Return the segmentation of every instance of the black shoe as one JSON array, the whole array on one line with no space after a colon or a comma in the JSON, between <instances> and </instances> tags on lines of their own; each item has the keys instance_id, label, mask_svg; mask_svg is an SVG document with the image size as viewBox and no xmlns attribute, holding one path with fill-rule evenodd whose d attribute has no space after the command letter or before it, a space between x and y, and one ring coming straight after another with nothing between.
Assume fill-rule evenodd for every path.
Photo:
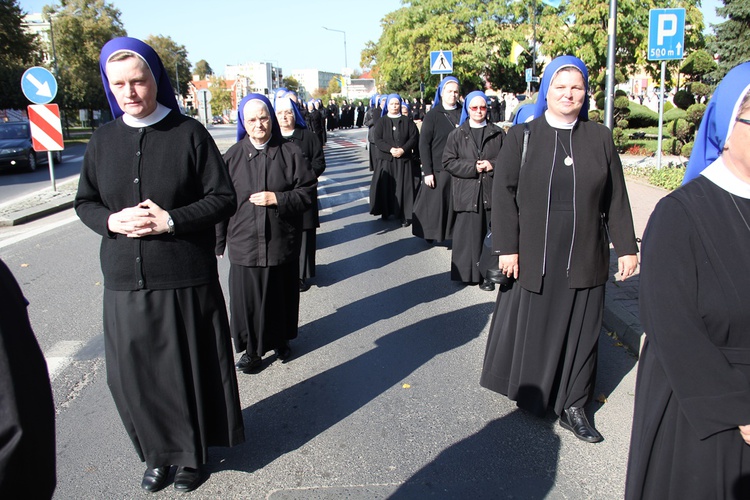
<instances>
[{"instance_id":1,"label":"black shoe","mask_svg":"<svg viewBox=\"0 0 750 500\"><path fill-rule=\"evenodd\" d=\"M170 470L170 466L162 466L164 467L147 468L143 476L141 487L148 492L156 492L163 488L165 484Z\"/></svg>"},{"instance_id":2,"label":"black shoe","mask_svg":"<svg viewBox=\"0 0 750 500\"><path fill-rule=\"evenodd\" d=\"M570 407L564 411L560 418L560 425L564 428L573 432L576 437L584 441L591 443L599 442L603 440L602 436L588 421L583 408L579 407Z\"/></svg>"},{"instance_id":3,"label":"black shoe","mask_svg":"<svg viewBox=\"0 0 750 500\"><path fill-rule=\"evenodd\" d=\"M495 289L495 285L493 282L485 280L479 286L480 289L486 291L494 291Z\"/></svg>"},{"instance_id":4,"label":"black shoe","mask_svg":"<svg viewBox=\"0 0 750 500\"><path fill-rule=\"evenodd\" d=\"M251 356L245 353L235 365L237 371L248 373L246 372L259 368L262 364L262 359L256 355Z\"/></svg>"},{"instance_id":5,"label":"black shoe","mask_svg":"<svg viewBox=\"0 0 750 500\"><path fill-rule=\"evenodd\" d=\"M311 287L311 285L307 283L304 279L300 279L299 282L299 291L302 292L308 291Z\"/></svg>"},{"instance_id":6,"label":"black shoe","mask_svg":"<svg viewBox=\"0 0 750 500\"><path fill-rule=\"evenodd\" d=\"M174 482L174 489L181 492L187 492L192 491L198 487L201 483L202 477L200 468L194 468L182 466L179 466L176 472Z\"/></svg>"},{"instance_id":7,"label":"black shoe","mask_svg":"<svg viewBox=\"0 0 750 500\"><path fill-rule=\"evenodd\" d=\"M291 356L291 351L290 346L286 345L281 348L275 350L278 359L282 361L282 362L288 360Z\"/></svg>"}]
</instances>

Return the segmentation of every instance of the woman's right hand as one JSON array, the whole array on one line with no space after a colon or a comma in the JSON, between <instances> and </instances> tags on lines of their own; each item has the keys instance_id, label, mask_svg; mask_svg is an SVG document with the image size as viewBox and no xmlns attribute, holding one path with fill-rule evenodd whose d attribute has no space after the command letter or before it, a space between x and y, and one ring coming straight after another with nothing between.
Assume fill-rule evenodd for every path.
<instances>
[{"instance_id":1,"label":"woman's right hand","mask_svg":"<svg viewBox=\"0 0 750 500\"><path fill-rule=\"evenodd\" d=\"M427 187L435 189L435 179L434 175L425 175L424 178L424 183Z\"/></svg>"},{"instance_id":2,"label":"woman's right hand","mask_svg":"<svg viewBox=\"0 0 750 500\"><path fill-rule=\"evenodd\" d=\"M504 274L508 277L512 277L516 280L519 276L518 253L514 254L500 255L499 258L499 268L503 274Z\"/></svg>"}]
</instances>

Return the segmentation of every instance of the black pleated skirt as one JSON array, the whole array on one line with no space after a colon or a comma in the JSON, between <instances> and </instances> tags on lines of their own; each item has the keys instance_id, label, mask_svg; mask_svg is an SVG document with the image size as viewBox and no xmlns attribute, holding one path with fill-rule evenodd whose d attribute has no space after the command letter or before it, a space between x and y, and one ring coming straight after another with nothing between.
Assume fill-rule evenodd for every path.
<instances>
[{"instance_id":1,"label":"black pleated skirt","mask_svg":"<svg viewBox=\"0 0 750 500\"><path fill-rule=\"evenodd\" d=\"M440 242L451 239L453 234L455 218L452 201L452 175L443 170L435 172L435 189L422 185L417 194L413 211L412 231L415 236L425 239Z\"/></svg>"},{"instance_id":2,"label":"black pleated skirt","mask_svg":"<svg viewBox=\"0 0 750 500\"><path fill-rule=\"evenodd\" d=\"M299 288L299 271L297 260L289 263L271 267L247 267L231 263L229 277L231 330L237 352L247 352L261 357L270 351L285 346L288 341L297 337L300 293Z\"/></svg>"},{"instance_id":3,"label":"black pleated skirt","mask_svg":"<svg viewBox=\"0 0 750 500\"><path fill-rule=\"evenodd\" d=\"M515 283L509 290L498 293L486 349L480 383L484 387L507 396L520 407L542 417L549 406L558 415L571 406L582 407L592 398L595 382L598 341L602 318L604 298L604 285L585 289L569 289L567 274L567 263L572 233L573 211L550 211L549 236L546 270L541 293L532 293Z\"/></svg>"},{"instance_id":4,"label":"black pleated skirt","mask_svg":"<svg viewBox=\"0 0 750 500\"><path fill-rule=\"evenodd\" d=\"M451 280L466 283L479 283L484 280L477 264L481 255L484 239L488 230L488 214L485 210L480 198L478 212L456 212L455 225L453 232L451 267Z\"/></svg>"},{"instance_id":5,"label":"black pleated skirt","mask_svg":"<svg viewBox=\"0 0 750 500\"><path fill-rule=\"evenodd\" d=\"M151 467L178 465L193 467L206 463L208 446L232 446L244 442L244 430L225 305L220 285L217 281L210 284L185 288L165 290L117 291L104 289L104 334L108 384L119 414L141 460Z\"/></svg>"}]
</instances>

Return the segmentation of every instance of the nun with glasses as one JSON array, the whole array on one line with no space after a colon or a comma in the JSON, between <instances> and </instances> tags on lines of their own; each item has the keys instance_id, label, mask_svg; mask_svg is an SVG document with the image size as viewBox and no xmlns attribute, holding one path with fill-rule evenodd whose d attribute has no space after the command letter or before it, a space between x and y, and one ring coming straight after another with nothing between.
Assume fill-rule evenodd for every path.
<instances>
[{"instance_id":1,"label":"nun with glasses","mask_svg":"<svg viewBox=\"0 0 750 500\"><path fill-rule=\"evenodd\" d=\"M543 75L533 121L510 128L498 157L493 186L491 224L493 231L492 245L494 254L499 255L499 269L507 276L517 279L510 289L499 293L488 339L480 382L482 386L507 396L520 407L541 417L551 408L560 418L560 425L583 441L594 443L602 440L602 436L588 420L584 408L592 399L596 376L598 341L602 320L605 284L608 280L610 238L618 255L619 274L622 280L633 275L637 266L637 247L629 201L620 160L609 129L588 119L588 72L583 62L574 56L561 56L550 62Z\"/></svg>"},{"instance_id":2,"label":"nun with glasses","mask_svg":"<svg viewBox=\"0 0 750 500\"><path fill-rule=\"evenodd\" d=\"M237 195L236 212L229 220L217 225L216 254L221 256L227 251L230 263L229 286L231 329L236 351L244 353L235 365L238 372L251 373L262 368L262 357L274 349L278 360L287 361L291 355L289 341L297 337L299 309L299 256L303 225L303 214L311 207L317 183L314 173L299 147L284 139L275 113L269 100L264 95L252 93L246 96L238 105L237 142L223 155Z\"/></svg>"},{"instance_id":3,"label":"nun with glasses","mask_svg":"<svg viewBox=\"0 0 750 500\"><path fill-rule=\"evenodd\" d=\"M148 464L140 486L149 493L165 486L172 465L177 465L173 488L184 492L197 488L202 481L201 466L208 460L208 446L232 446L244 442L244 429L232 356L228 321L214 253L215 224L230 217L236 210L236 196L224 162L211 136L199 122L180 114L168 76L155 50L139 40L125 37L110 40L101 50L100 67L105 92L115 119L94 131L85 153L74 207L84 224L102 236L101 265L104 278L103 319L107 381L119 414L141 460Z\"/></svg>"},{"instance_id":4,"label":"nun with glasses","mask_svg":"<svg viewBox=\"0 0 750 500\"><path fill-rule=\"evenodd\" d=\"M437 89L432 108L425 115L421 125L419 148L421 167L423 176L422 185L415 200L413 234L429 241L441 242L452 238L455 217L451 192L452 176L443 170L443 153L449 134L459 126L461 115L461 108L458 100L460 92L459 81L454 77L450 76L443 79Z\"/></svg>"},{"instance_id":5,"label":"nun with glasses","mask_svg":"<svg viewBox=\"0 0 750 500\"><path fill-rule=\"evenodd\" d=\"M490 281L484 282L478 266L485 236L488 230L490 211L492 207L492 185L498 155L502 146L504 134L503 130L494 124L487 121L488 107L488 99L482 91L474 91L467 96L464 102L459 127L449 134L443 154L443 168L452 178L452 203L456 216L453 237L451 268L451 280L469 284L479 284L482 289L488 291L494 290L494 284Z\"/></svg>"},{"instance_id":6,"label":"nun with glasses","mask_svg":"<svg viewBox=\"0 0 750 500\"><path fill-rule=\"evenodd\" d=\"M700 125L685 176L686 184L664 197L657 205L649 219L643 239L639 300L640 318L646 334L639 359L631 442L625 491L625 499L750 499L750 285L750 76L750 63L744 63L729 71L714 92Z\"/></svg>"},{"instance_id":7,"label":"nun with glasses","mask_svg":"<svg viewBox=\"0 0 750 500\"><path fill-rule=\"evenodd\" d=\"M406 227L411 223L414 199L419 185L419 172L414 160L415 156L414 151L418 144L419 134L416 126L410 118L403 116L401 111L402 101L398 94L390 94L385 98L386 106L382 112L383 114L374 127L375 166L370 189L370 215L380 215L384 220L392 217L401 221L402 226Z\"/></svg>"},{"instance_id":8,"label":"nun with glasses","mask_svg":"<svg viewBox=\"0 0 750 500\"><path fill-rule=\"evenodd\" d=\"M295 101L295 95L290 91L276 99L274 107L276 116L279 122L282 135L285 139L299 146L305 158L309 162L317 180L325 170L326 166L323 147L316 135L308 130ZM317 197L317 192L313 190L313 197L310 207L304 212L299 264L299 288L302 293L311 287L307 280L315 276L316 230L320 226L319 219Z\"/></svg>"}]
</instances>

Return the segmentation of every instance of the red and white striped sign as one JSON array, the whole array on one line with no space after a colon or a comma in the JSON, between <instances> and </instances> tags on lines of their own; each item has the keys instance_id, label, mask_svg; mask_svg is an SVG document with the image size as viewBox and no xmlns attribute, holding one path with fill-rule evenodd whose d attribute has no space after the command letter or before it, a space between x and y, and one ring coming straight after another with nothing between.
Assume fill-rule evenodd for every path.
<instances>
[{"instance_id":1,"label":"red and white striped sign","mask_svg":"<svg viewBox=\"0 0 750 500\"><path fill-rule=\"evenodd\" d=\"M27 109L29 118L34 151L60 151L64 149L64 143L58 104L45 104L43 105L29 105Z\"/></svg>"}]
</instances>

